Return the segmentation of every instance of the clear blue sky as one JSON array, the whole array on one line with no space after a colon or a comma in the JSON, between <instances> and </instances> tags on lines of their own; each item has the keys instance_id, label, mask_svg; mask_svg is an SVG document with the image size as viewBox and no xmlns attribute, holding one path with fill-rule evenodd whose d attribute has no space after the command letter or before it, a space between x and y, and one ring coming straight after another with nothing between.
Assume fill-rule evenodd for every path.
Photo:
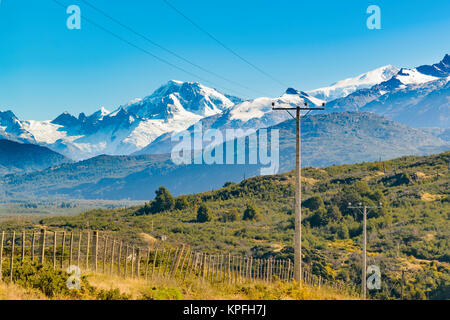
<instances>
[{"instance_id":1,"label":"clear blue sky","mask_svg":"<svg viewBox=\"0 0 450 320\"><path fill-rule=\"evenodd\" d=\"M401 67L412 67L441 60L445 53L450 53L450 0L421 1L407 0L308 1L292 0L230 0L224 1L202 0L193 1L171 0L180 10L237 52L284 83L302 90L312 89L389 64ZM194 81L198 79L163 64L84 21L81 30L67 30L66 25L67 13L51 0L0 0L0 110L11 109L22 119L52 119L65 110L75 114L82 112L92 113L101 106L112 109L136 97L143 97L151 93L160 85L171 79ZM271 96L278 96L286 89L262 75L229 53L178 15L161 0L90 0L99 8L162 45L213 71ZM253 98L261 95L233 85L196 69L154 47L95 12L80 1L72 0L58 0L68 5L76 4L81 7L82 14L132 42L215 83L217 89L241 95L245 98ZM381 8L382 30L367 30L366 25L366 8L374 3Z\"/></svg>"}]
</instances>

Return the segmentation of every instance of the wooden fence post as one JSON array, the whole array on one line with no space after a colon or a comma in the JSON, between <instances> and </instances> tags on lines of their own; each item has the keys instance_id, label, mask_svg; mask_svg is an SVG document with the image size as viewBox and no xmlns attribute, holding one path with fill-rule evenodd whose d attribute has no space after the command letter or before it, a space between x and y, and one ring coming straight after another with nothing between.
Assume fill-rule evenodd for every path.
<instances>
[{"instance_id":1,"label":"wooden fence post","mask_svg":"<svg viewBox=\"0 0 450 320\"><path fill-rule=\"evenodd\" d=\"M87 236L87 240L86 257L86 270L89 270L89 261L90 245L90 231L88 231Z\"/></svg>"},{"instance_id":2,"label":"wooden fence post","mask_svg":"<svg viewBox=\"0 0 450 320\"><path fill-rule=\"evenodd\" d=\"M127 273L128 259L129 246L127 245L126 244L125 259L124 274L125 279L127 277Z\"/></svg>"},{"instance_id":3,"label":"wooden fence post","mask_svg":"<svg viewBox=\"0 0 450 320\"><path fill-rule=\"evenodd\" d=\"M157 247L155 252L153 261L152 274L151 278L153 279L155 271L156 266L156 262L158 253L158 249Z\"/></svg>"},{"instance_id":4,"label":"wooden fence post","mask_svg":"<svg viewBox=\"0 0 450 320\"><path fill-rule=\"evenodd\" d=\"M34 261L35 249L35 243L36 233L37 232L33 231L32 239L31 250L30 257L31 261Z\"/></svg>"},{"instance_id":5,"label":"wooden fence post","mask_svg":"<svg viewBox=\"0 0 450 320\"><path fill-rule=\"evenodd\" d=\"M178 255L176 259L174 270L172 272L173 276L176 276L177 271L181 260L181 258L184 252L184 245L182 245L182 248Z\"/></svg>"},{"instance_id":6,"label":"wooden fence post","mask_svg":"<svg viewBox=\"0 0 450 320\"><path fill-rule=\"evenodd\" d=\"M70 247L69 250L70 250L69 255L69 266L73 265L72 264L73 252L73 241L74 237L73 232L72 230L71 234L69 246Z\"/></svg>"},{"instance_id":7,"label":"wooden fence post","mask_svg":"<svg viewBox=\"0 0 450 320\"><path fill-rule=\"evenodd\" d=\"M6 232L2 231L0 245L0 281L2 281L2 270L3 254L3 249L4 243L5 233Z\"/></svg>"},{"instance_id":8,"label":"wooden fence post","mask_svg":"<svg viewBox=\"0 0 450 320\"><path fill-rule=\"evenodd\" d=\"M110 273L112 276L113 272L114 259L115 247L115 240L113 240L112 243L111 256ZM106 265L106 253L105 255L104 261ZM104 251L106 252L106 250ZM120 272L119 270L118 272ZM120 276L120 273L119 274Z\"/></svg>"},{"instance_id":9,"label":"wooden fence post","mask_svg":"<svg viewBox=\"0 0 450 320\"><path fill-rule=\"evenodd\" d=\"M139 280L140 274L140 249L139 246L136 250L136 258L137 256L136 265L136 276Z\"/></svg>"},{"instance_id":10,"label":"wooden fence post","mask_svg":"<svg viewBox=\"0 0 450 320\"><path fill-rule=\"evenodd\" d=\"M121 261L122 245L122 240L119 245L119 249L117 261L117 274L120 278L120 265Z\"/></svg>"},{"instance_id":11,"label":"wooden fence post","mask_svg":"<svg viewBox=\"0 0 450 320\"><path fill-rule=\"evenodd\" d=\"M54 234L53 241L53 268L55 271L56 267L56 251L57 247L56 249L57 243L57 231L54 231L53 234Z\"/></svg>"},{"instance_id":12,"label":"wooden fence post","mask_svg":"<svg viewBox=\"0 0 450 320\"><path fill-rule=\"evenodd\" d=\"M147 251L146 267L145 270L145 279L148 280L148 270L149 266L150 254L150 249L148 246Z\"/></svg>"},{"instance_id":13,"label":"wooden fence post","mask_svg":"<svg viewBox=\"0 0 450 320\"><path fill-rule=\"evenodd\" d=\"M103 269L103 274L107 273L106 272L107 253L108 242L108 238L105 234L103 253L102 263ZM113 260L112 255L111 257L111 263ZM112 273L112 265L111 267L111 275Z\"/></svg>"},{"instance_id":14,"label":"wooden fence post","mask_svg":"<svg viewBox=\"0 0 450 320\"><path fill-rule=\"evenodd\" d=\"M45 247L46 229L41 229L41 252L40 257L39 264L44 264L45 260Z\"/></svg>"},{"instance_id":15,"label":"wooden fence post","mask_svg":"<svg viewBox=\"0 0 450 320\"><path fill-rule=\"evenodd\" d=\"M133 279L135 275L134 272L135 274L135 248L136 247L132 246L131 263L131 278Z\"/></svg>"},{"instance_id":16,"label":"wooden fence post","mask_svg":"<svg viewBox=\"0 0 450 320\"><path fill-rule=\"evenodd\" d=\"M80 231L78 243L77 260L77 266L80 267L80 262L81 250L82 236L82 232Z\"/></svg>"},{"instance_id":17,"label":"wooden fence post","mask_svg":"<svg viewBox=\"0 0 450 320\"><path fill-rule=\"evenodd\" d=\"M25 244L26 234L24 230L22 233L22 250L21 261L23 264L25 257Z\"/></svg>"},{"instance_id":18,"label":"wooden fence post","mask_svg":"<svg viewBox=\"0 0 450 320\"><path fill-rule=\"evenodd\" d=\"M64 265L64 255L65 245L65 241L66 231L63 231L61 243L61 251L60 268L62 269Z\"/></svg>"},{"instance_id":19,"label":"wooden fence post","mask_svg":"<svg viewBox=\"0 0 450 320\"><path fill-rule=\"evenodd\" d=\"M94 270L97 274L98 268L98 242L99 238L98 236L98 232L96 229L93 233L93 237L94 237L93 241L94 247L93 251L94 265Z\"/></svg>"},{"instance_id":20,"label":"wooden fence post","mask_svg":"<svg viewBox=\"0 0 450 320\"><path fill-rule=\"evenodd\" d=\"M15 240L15 231L13 231L12 240L12 245L11 243L12 248L11 251L10 268L10 282L14 281L13 280L13 274L14 258Z\"/></svg>"}]
</instances>

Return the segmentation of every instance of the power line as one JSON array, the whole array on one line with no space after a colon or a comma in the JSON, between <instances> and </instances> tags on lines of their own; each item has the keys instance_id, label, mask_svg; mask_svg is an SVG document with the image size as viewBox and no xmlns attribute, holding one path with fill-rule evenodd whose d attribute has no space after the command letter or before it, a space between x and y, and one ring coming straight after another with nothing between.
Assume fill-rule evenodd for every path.
<instances>
[{"instance_id":1,"label":"power line","mask_svg":"<svg viewBox=\"0 0 450 320\"><path fill-rule=\"evenodd\" d=\"M167 0L163 0L168 6L188 21L198 29L202 32L204 33L224 48L231 53L258 71L271 79L279 84L284 88L290 87L268 73L263 70L240 55L209 32L205 29L203 28L190 18L187 16L173 5Z\"/></svg>"},{"instance_id":2,"label":"power line","mask_svg":"<svg viewBox=\"0 0 450 320\"><path fill-rule=\"evenodd\" d=\"M165 59L160 57L141 47L133 43L118 35L104 27L98 24L91 19L90 19L83 14L81 17L84 20L98 28L114 37L125 43L146 54L161 62L170 66L189 75L202 81L202 82L209 83L217 87L221 87L210 81L194 73L176 65ZM60 6L66 8L67 6L57 0L51 0ZM222 86L222 88L228 91L237 91L235 90L229 89Z\"/></svg>"},{"instance_id":3,"label":"power line","mask_svg":"<svg viewBox=\"0 0 450 320\"><path fill-rule=\"evenodd\" d=\"M123 23L119 20L113 17L101 9L97 7L85 0L80 0L90 7L101 14L132 33L142 38L148 42L159 48L164 51L165 51L183 61L203 71L230 83L241 87L245 89L250 90L261 94L265 94L260 91L251 88L245 85L227 78L215 72L209 70L187 59L173 51L157 43L153 40Z\"/></svg>"}]
</instances>

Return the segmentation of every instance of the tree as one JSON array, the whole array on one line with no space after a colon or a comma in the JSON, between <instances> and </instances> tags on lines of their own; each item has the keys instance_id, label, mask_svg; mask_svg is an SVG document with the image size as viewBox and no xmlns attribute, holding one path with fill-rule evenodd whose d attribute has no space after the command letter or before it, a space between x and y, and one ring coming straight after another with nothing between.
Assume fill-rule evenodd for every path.
<instances>
[{"instance_id":1,"label":"tree","mask_svg":"<svg viewBox=\"0 0 450 320\"><path fill-rule=\"evenodd\" d=\"M319 208L324 206L324 203L320 195L316 195L318 196L314 196L306 200L302 203L302 206L307 208L311 210L312 211L318 210Z\"/></svg>"},{"instance_id":2,"label":"tree","mask_svg":"<svg viewBox=\"0 0 450 320\"><path fill-rule=\"evenodd\" d=\"M203 223L211 220L211 215L210 210L205 204L201 204L197 211L197 222Z\"/></svg>"},{"instance_id":3,"label":"tree","mask_svg":"<svg viewBox=\"0 0 450 320\"><path fill-rule=\"evenodd\" d=\"M261 217L259 210L254 204L247 204L247 207L245 211L244 212L242 220L259 220Z\"/></svg>"},{"instance_id":4,"label":"tree","mask_svg":"<svg viewBox=\"0 0 450 320\"><path fill-rule=\"evenodd\" d=\"M173 209L174 205L174 198L167 189L163 186L162 186L157 190L156 191L156 196L154 200L151 204L152 209L152 213L156 213Z\"/></svg>"},{"instance_id":5,"label":"tree","mask_svg":"<svg viewBox=\"0 0 450 320\"><path fill-rule=\"evenodd\" d=\"M181 210L185 209L189 207L189 204L186 198L187 197L178 197L175 201L174 209L175 208L177 210Z\"/></svg>"}]
</instances>

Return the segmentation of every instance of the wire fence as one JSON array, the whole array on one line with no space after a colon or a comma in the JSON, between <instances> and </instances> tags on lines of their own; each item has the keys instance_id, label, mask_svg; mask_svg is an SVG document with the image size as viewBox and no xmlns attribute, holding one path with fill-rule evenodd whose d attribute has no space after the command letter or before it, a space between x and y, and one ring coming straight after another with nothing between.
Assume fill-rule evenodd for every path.
<instances>
[{"instance_id":1,"label":"wire fence","mask_svg":"<svg viewBox=\"0 0 450 320\"><path fill-rule=\"evenodd\" d=\"M0 232L0 280L6 280L13 281L14 268L19 264L28 261L35 261L41 264L52 264L54 269L66 270L70 266L76 266L85 272L94 272L134 279L151 280L157 278L170 278L183 279L194 278L215 283L224 283L233 284L251 282L258 282L269 283L278 281L287 282L293 281L294 274L293 263L288 259L261 259L250 256L239 256L228 254L211 254L193 251L188 245L172 246L165 244L156 244L145 247L137 246L115 238L111 235L97 231L81 231L77 232L53 231L46 229L18 232ZM303 281L306 285L316 287L324 286L355 295L360 295L355 285L349 285L341 281L330 281L319 276L312 274L310 266L304 264L303 273Z\"/></svg>"}]
</instances>

